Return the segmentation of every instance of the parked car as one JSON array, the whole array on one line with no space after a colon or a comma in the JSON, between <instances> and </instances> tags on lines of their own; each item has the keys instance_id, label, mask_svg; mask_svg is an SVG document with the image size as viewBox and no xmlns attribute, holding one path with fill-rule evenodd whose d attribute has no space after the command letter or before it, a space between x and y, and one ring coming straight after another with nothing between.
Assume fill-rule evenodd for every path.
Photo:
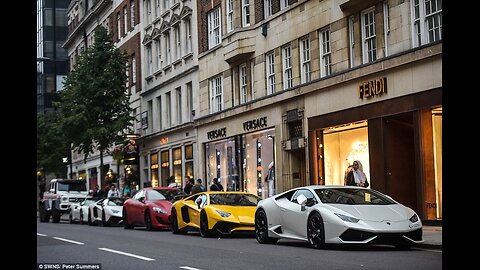
<instances>
[{"instance_id":1,"label":"parked car","mask_svg":"<svg viewBox=\"0 0 480 270\"><path fill-rule=\"evenodd\" d=\"M394 245L399 248L405 249L423 242L422 235L422 224L417 214L410 208L399 203L387 195L375 190L361 187L341 186L307 186L293 189L263 200L258 204L255 216L255 226L256 238L259 243L275 243L280 239L291 239L309 242L313 248L324 248L326 244L387 244Z\"/></svg>"},{"instance_id":2,"label":"parked car","mask_svg":"<svg viewBox=\"0 0 480 270\"><path fill-rule=\"evenodd\" d=\"M72 223L78 222L81 224L86 224L88 220L88 209L91 204L96 202L102 198L100 197L87 197L84 201L75 203L70 205L69 222Z\"/></svg>"},{"instance_id":3,"label":"parked car","mask_svg":"<svg viewBox=\"0 0 480 270\"><path fill-rule=\"evenodd\" d=\"M99 224L103 226L118 225L123 222L123 216L122 214L123 204L125 200L124 198L114 197L109 198L101 199L96 202L89 205L88 212L87 221L88 225L92 225Z\"/></svg>"},{"instance_id":4,"label":"parked car","mask_svg":"<svg viewBox=\"0 0 480 270\"><path fill-rule=\"evenodd\" d=\"M170 228L169 215L170 217L172 203L183 198L187 194L182 190L177 188L159 187L149 187L143 189L136 193L134 197L126 200L123 206L123 224L125 229L131 229L135 226L144 226L148 230Z\"/></svg>"},{"instance_id":5,"label":"parked car","mask_svg":"<svg viewBox=\"0 0 480 270\"><path fill-rule=\"evenodd\" d=\"M219 234L225 235L237 233L249 233L254 234L254 216L257 205L261 198L253 194L245 192L225 192L220 191L216 192L203 192L194 194L176 202L172 206L171 219L173 234L184 233L191 231L200 231L201 237L207 237Z\"/></svg>"}]
</instances>

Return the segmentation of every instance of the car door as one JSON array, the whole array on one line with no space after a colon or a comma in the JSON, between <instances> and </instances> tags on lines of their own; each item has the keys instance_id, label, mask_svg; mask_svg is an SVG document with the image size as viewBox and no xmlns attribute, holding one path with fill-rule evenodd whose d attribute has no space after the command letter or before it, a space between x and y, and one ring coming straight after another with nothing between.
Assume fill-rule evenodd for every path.
<instances>
[{"instance_id":1,"label":"car door","mask_svg":"<svg viewBox=\"0 0 480 270\"><path fill-rule=\"evenodd\" d=\"M145 200L146 193L145 190L139 190L141 191L137 192L130 202L129 208L127 213L129 222L131 224L138 224L142 225L144 222L143 214L144 210L144 204L141 200Z\"/></svg>"},{"instance_id":2,"label":"car door","mask_svg":"<svg viewBox=\"0 0 480 270\"><path fill-rule=\"evenodd\" d=\"M288 202L284 203L282 213L282 218L285 227L283 229L299 237L306 238L307 222L308 214L309 212L307 208L312 206L317 203L314 194L310 190L306 189L298 189L294 194ZM302 206L297 202L297 198L301 195L304 195L307 199L307 205L303 211Z\"/></svg>"}]
</instances>

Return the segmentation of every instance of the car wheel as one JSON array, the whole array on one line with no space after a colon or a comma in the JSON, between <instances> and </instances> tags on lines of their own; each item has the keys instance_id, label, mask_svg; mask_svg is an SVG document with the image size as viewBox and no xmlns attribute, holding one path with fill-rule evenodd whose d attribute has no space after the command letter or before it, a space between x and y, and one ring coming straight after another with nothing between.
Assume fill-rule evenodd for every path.
<instances>
[{"instance_id":1,"label":"car wheel","mask_svg":"<svg viewBox=\"0 0 480 270\"><path fill-rule=\"evenodd\" d=\"M79 215L80 217L79 224L82 225L84 224L83 219L83 211L84 210L80 209L80 214Z\"/></svg>"},{"instance_id":2,"label":"car wheel","mask_svg":"<svg viewBox=\"0 0 480 270\"><path fill-rule=\"evenodd\" d=\"M91 212L89 208L88 213L87 223L89 226L93 226L92 220L91 217Z\"/></svg>"},{"instance_id":3,"label":"car wheel","mask_svg":"<svg viewBox=\"0 0 480 270\"><path fill-rule=\"evenodd\" d=\"M52 223L59 223L60 221L61 214L59 210L55 208L53 208L52 211Z\"/></svg>"},{"instance_id":4,"label":"car wheel","mask_svg":"<svg viewBox=\"0 0 480 270\"><path fill-rule=\"evenodd\" d=\"M148 210L146 210L144 215L144 219L146 230L151 231L153 230L152 221L151 216Z\"/></svg>"},{"instance_id":5,"label":"car wheel","mask_svg":"<svg viewBox=\"0 0 480 270\"><path fill-rule=\"evenodd\" d=\"M74 223L71 211L69 213L69 223L72 224Z\"/></svg>"},{"instance_id":6,"label":"car wheel","mask_svg":"<svg viewBox=\"0 0 480 270\"><path fill-rule=\"evenodd\" d=\"M313 248L319 249L325 247L325 236L323 219L319 213L315 212L316 213L311 214L309 218L308 217L307 230L307 234L308 240L310 244Z\"/></svg>"},{"instance_id":7,"label":"car wheel","mask_svg":"<svg viewBox=\"0 0 480 270\"><path fill-rule=\"evenodd\" d=\"M276 238L272 238L268 236L268 225L267 218L266 214L264 210L261 209L256 212L255 217L255 232L257 241L262 244L273 244L275 243L280 239Z\"/></svg>"},{"instance_id":8,"label":"car wheel","mask_svg":"<svg viewBox=\"0 0 480 270\"><path fill-rule=\"evenodd\" d=\"M200 221L200 233L202 237L210 237L211 235L211 233L209 229L208 228L208 219L207 215L205 211L203 211L201 212Z\"/></svg>"},{"instance_id":9,"label":"car wheel","mask_svg":"<svg viewBox=\"0 0 480 270\"><path fill-rule=\"evenodd\" d=\"M106 219L106 217L104 209L102 209L102 226L107 227L109 225Z\"/></svg>"},{"instance_id":10,"label":"car wheel","mask_svg":"<svg viewBox=\"0 0 480 270\"><path fill-rule=\"evenodd\" d=\"M46 210L45 211L45 207L44 205L40 205L39 210L40 222L49 222L50 216L50 212Z\"/></svg>"},{"instance_id":11,"label":"car wheel","mask_svg":"<svg viewBox=\"0 0 480 270\"><path fill-rule=\"evenodd\" d=\"M122 213L123 219L123 225L124 229L133 229L134 226L129 224L128 219L127 212L124 208Z\"/></svg>"},{"instance_id":12,"label":"car wheel","mask_svg":"<svg viewBox=\"0 0 480 270\"><path fill-rule=\"evenodd\" d=\"M177 234L181 233L181 232L178 227L178 219L175 208L172 208L170 219L172 233L175 234Z\"/></svg>"}]
</instances>

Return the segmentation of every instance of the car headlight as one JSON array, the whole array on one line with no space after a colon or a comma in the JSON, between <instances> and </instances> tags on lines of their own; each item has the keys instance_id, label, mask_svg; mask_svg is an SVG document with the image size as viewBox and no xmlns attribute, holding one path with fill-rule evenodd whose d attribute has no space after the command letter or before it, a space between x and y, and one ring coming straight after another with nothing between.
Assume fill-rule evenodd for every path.
<instances>
[{"instance_id":1,"label":"car headlight","mask_svg":"<svg viewBox=\"0 0 480 270\"><path fill-rule=\"evenodd\" d=\"M359 219L352 217L344 215L337 213L334 214L338 216L338 217L344 221L353 223L357 223L360 219Z\"/></svg>"},{"instance_id":2,"label":"car headlight","mask_svg":"<svg viewBox=\"0 0 480 270\"><path fill-rule=\"evenodd\" d=\"M167 211L161 208L157 207L153 207L152 210L156 213L161 213L166 214L167 212Z\"/></svg>"},{"instance_id":3,"label":"car headlight","mask_svg":"<svg viewBox=\"0 0 480 270\"><path fill-rule=\"evenodd\" d=\"M417 214L416 213L411 217L408 219L413 223L419 222L418 221L419 219Z\"/></svg>"},{"instance_id":4,"label":"car headlight","mask_svg":"<svg viewBox=\"0 0 480 270\"><path fill-rule=\"evenodd\" d=\"M66 197L62 197L62 199L61 200L65 202L66 201L68 201L68 198Z\"/></svg>"},{"instance_id":5,"label":"car headlight","mask_svg":"<svg viewBox=\"0 0 480 270\"><path fill-rule=\"evenodd\" d=\"M113 210L112 208L111 212L112 210L112 213L116 214L120 212L119 210Z\"/></svg>"},{"instance_id":6,"label":"car headlight","mask_svg":"<svg viewBox=\"0 0 480 270\"><path fill-rule=\"evenodd\" d=\"M230 213L225 211L217 210L216 210L218 214L219 212L220 216L224 217L228 217L232 214Z\"/></svg>"}]
</instances>

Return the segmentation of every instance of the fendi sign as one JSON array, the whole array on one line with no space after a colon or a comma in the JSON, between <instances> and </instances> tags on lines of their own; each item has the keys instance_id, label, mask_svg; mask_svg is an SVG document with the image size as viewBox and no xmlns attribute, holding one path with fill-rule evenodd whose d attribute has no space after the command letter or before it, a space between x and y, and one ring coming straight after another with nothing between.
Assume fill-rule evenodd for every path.
<instances>
[{"instance_id":1,"label":"fendi sign","mask_svg":"<svg viewBox=\"0 0 480 270\"><path fill-rule=\"evenodd\" d=\"M378 96L387 93L387 81L386 77L385 77L373 80L364 82L360 82L358 85L358 90L359 98L361 99L366 98L370 98L374 96Z\"/></svg>"}]
</instances>

